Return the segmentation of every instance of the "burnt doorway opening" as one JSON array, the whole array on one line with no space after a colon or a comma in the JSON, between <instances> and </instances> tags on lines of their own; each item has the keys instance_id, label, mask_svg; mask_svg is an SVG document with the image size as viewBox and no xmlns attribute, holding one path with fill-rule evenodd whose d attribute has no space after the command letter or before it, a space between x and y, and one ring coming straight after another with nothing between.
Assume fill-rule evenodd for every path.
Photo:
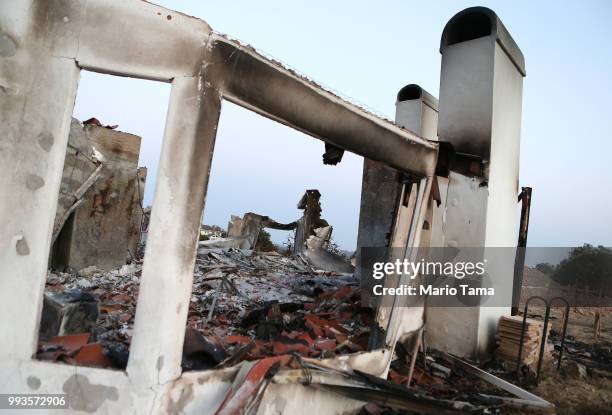
<instances>
[{"instance_id":1,"label":"burnt doorway opening","mask_svg":"<svg viewBox=\"0 0 612 415\"><path fill-rule=\"evenodd\" d=\"M170 91L170 86L165 83L100 74L82 70L70 127L57 204L41 318L36 358L77 365L124 369L127 363L139 290L148 217L155 185Z\"/></svg>"}]
</instances>

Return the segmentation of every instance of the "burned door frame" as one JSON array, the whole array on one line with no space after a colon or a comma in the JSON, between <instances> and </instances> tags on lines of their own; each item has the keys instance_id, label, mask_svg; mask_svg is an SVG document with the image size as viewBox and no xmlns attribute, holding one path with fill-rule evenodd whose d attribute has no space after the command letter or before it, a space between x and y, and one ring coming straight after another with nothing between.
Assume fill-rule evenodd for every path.
<instances>
[{"instance_id":1,"label":"burned door frame","mask_svg":"<svg viewBox=\"0 0 612 415\"><path fill-rule=\"evenodd\" d=\"M425 218L428 213L432 183L435 178L431 177L424 178L409 176L404 181L401 192L392 229L387 257L387 261L392 262L398 259L402 260L406 259L411 262L416 262L418 249L421 245L421 237ZM382 301L376 309L376 327L371 336L370 343L372 348L384 348L392 351L400 337L403 333L399 332L404 315L405 297L401 296L393 296L391 307ZM402 285L408 285L412 282L407 275L400 278L387 278L384 282L384 288L396 288ZM398 258L392 257L395 251L394 247L403 247Z\"/></svg>"},{"instance_id":2,"label":"burned door frame","mask_svg":"<svg viewBox=\"0 0 612 415\"><path fill-rule=\"evenodd\" d=\"M109 3L102 0L74 1L10 0L0 4L1 51L0 69L3 94L0 115L4 128L0 158L8 174L0 178L1 193L15 197L1 197L0 311L13 338L0 344L0 372L6 374L1 391L30 391L34 376L49 394L73 388L87 392L86 386L95 383L107 411L118 412L170 405L173 391L189 383L213 406L227 384L217 375L209 375L208 381L195 386L194 375L181 374L180 362L201 216L205 199L221 103L225 99L338 147L386 164L421 180L420 201L427 200L437 161L438 146L348 102L245 45L216 33L203 21L145 2L134 0ZM38 330L53 223L73 106L81 70L167 82L172 84L129 360L126 372L52 364L33 360L38 338ZM424 209L415 209L409 239L418 244ZM365 356L346 356L342 364L357 365ZM390 359L389 343L383 354ZM83 396L85 404L91 403L91 397Z\"/></svg>"}]
</instances>

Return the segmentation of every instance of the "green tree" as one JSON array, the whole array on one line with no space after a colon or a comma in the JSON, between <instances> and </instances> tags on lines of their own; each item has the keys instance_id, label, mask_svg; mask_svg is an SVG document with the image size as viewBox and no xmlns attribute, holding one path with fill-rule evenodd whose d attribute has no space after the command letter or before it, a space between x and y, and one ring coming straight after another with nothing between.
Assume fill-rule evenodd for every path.
<instances>
[{"instance_id":1,"label":"green tree","mask_svg":"<svg viewBox=\"0 0 612 415\"><path fill-rule=\"evenodd\" d=\"M595 247L589 244L583 245L585 246L574 248L570 251L568 258L562 260L551 277L556 281L564 285L571 284L576 284L595 288L608 286L612 281L612 249L601 246Z\"/></svg>"},{"instance_id":2,"label":"green tree","mask_svg":"<svg viewBox=\"0 0 612 415\"><path fill-rule=\"evenodd\" d=\"M277 250L271 239L270 233L263 229L259 233L255 248L256 251L268 252Z\"/></svg>"}]
</instances>

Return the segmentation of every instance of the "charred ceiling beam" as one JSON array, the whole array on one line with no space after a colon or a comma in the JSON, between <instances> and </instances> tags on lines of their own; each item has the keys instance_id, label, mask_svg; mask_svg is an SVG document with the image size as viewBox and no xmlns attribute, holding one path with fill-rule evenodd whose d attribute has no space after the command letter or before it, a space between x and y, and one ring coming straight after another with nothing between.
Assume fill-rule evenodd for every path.
<instances>
[{"instance_id":1,"label":"charred ceiling beam","mask_svg":"<svg viewBox=\"0 0 612 415\"><path fill-rule=\"evenodd\" d=\"M436 168L438 145L420 137L372 114L342 99L309 80L298 75L276 62L269 60L252 49L213 33L211 40L210 57L204 71L205 80L217 86L223 98L324 141L337 148L347 150L370 159L384 162L394 168L421 176L433 176Z\"/></svg>"}]
</instances>

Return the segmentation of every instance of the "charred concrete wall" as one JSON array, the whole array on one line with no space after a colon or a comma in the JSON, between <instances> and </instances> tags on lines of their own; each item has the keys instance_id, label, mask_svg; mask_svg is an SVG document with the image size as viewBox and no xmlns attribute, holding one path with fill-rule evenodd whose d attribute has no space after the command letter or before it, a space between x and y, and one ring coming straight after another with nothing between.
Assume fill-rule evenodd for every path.
<instances>
[{"instance_id":1,"label":"charred concrete wall","mask_svg":"<svg viewBox=\"0 0 612 415\"><path fill-rule=\"evenodd\" d=\"M84 126L77 120L73 118L58 200L58 207L54 224L54 242L51 258L51 267L58 269L70 268L78 270L91 266L107 270L118 268L134 255L138 247L142 217L142 198L147 169L138 167L141 137L90 124Z\"/></svg>"},{"instance_id":2,"label":"charred concrete wall","mask_svg":"<svg viewBox=\"0 0 612 415\"><path fill-rule=\"evenodd\" d=\"M228 238L236 239L241 249L255 249L261 230L268 228L280 230L291 230L296 229L297 223L293 222L286 224L278 223L267 216L261 215L251 212L246 212L242 218L232 215L228 225L228 230L227 232Z\"/></svg>"}]
</instances>

